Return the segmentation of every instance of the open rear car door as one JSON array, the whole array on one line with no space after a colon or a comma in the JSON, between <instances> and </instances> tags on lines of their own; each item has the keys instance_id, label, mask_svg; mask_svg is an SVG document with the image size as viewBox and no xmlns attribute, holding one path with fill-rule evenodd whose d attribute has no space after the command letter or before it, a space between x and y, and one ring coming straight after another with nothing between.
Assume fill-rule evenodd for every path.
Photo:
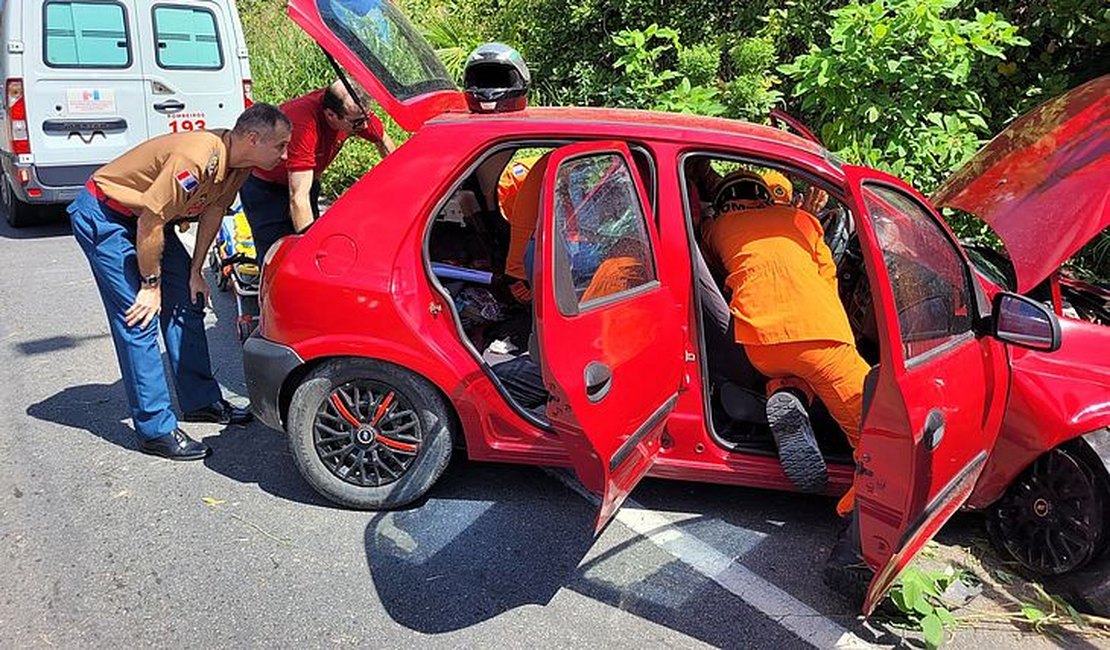
<instances>
[{"instance_id":1,"label":"open rear car door","mask_svg":"<svg viewBox=\"0 0 1110 650\"><path fill-rule=\"evenodd\" d=\"M863 421L855 481L862 548L865 561L875 572L863 610L869 614L912 558L968 498L999 433L1010 378L1005 347L998 339L981 333L981 316L986 313L969 265L954 236L922 198L902 182L886 174L855 166L844 169L853 193L859 241L866 265L880 345L880 360L865 384Z\"/></svg>"},{"instance_id":2,"label":"open rear car door","mask_svg":"<svg viewBox=\"0 0 1110 650\"><path fill-rule=\"evenodd\" d=\"M579 480L602 499L596 530L600 531L651 466L659 451L663 430L681 389L684 363L681 314L670 290L659 279L655 255L658 247L647 195L627 146L619 142L594 142L564 146L552 152L543 173L534 279L536 328L533 349L551 395L547 411L550 422L566 444Z\"/></svg>"},{"instance_id":3,"label":"open rear car door","mask_svg":"<svg viewBox=\"0 0 1110 650\"><path fill-rule=\"evenodd\" d=\"M288 13L295 22L342 66L403 129L413 133L425 122L446 111L467 109L465 99L430 46L408 21L396 5L388 0L289 0Z\"/></svg>"}]
</instances>

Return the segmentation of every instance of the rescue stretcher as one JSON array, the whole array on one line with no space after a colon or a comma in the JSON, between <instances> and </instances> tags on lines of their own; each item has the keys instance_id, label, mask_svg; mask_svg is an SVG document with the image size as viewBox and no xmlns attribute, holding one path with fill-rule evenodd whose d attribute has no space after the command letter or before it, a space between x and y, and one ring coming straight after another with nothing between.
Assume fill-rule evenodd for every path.
<instances>
[{"instance_id":1,"label":"rescue stretcher","mask_svg":"<svg viewBox=\"0 0 1110 650\"><path fill-rule=\"evenodd\" d=\"M241 203L237 203L231 209L232 213L224 217L214 245L209 254L209 265L217 280L219 291L231 291L236 300L236 330L240 342L246 341L257 325L258 313L258 294L261 272L257 259L252 234Z\"/></svg>"}]
</instances>

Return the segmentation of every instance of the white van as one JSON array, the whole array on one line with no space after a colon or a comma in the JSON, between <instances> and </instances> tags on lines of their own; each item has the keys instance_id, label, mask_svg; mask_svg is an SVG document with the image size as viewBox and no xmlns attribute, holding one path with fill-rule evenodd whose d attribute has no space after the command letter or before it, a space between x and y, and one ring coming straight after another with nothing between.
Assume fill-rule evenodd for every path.
<instances>
[{"instance_id":1,"label":"white van","mask_svg":"<svg viewBox=\"0 0 1110 650\"><path fill-rule=\"evenodd\" d=\"M0 106L0 197L9 222L15 227L37 221L38 206L71 201L96 168L152 136L176 131L228 127L251 101L251 81L246 44L234 0L0 0L0 81L4 86L6 100Z\"/></svg>"}]
</instances>

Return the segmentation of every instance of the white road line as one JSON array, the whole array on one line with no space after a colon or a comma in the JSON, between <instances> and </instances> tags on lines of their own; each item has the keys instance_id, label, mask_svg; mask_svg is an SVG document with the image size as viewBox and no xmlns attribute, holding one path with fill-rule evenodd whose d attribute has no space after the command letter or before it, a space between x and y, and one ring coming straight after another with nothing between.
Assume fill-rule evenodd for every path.
<instances>
[{"instance_id":1,"label":"white road line","mask_svg":"<svg viewBox=\"0 0 1110 650\"><path fill-rule=\"evenodd\" d=\"M840 648L849 649L882 647L866 641L759 576L732 558L694 536L676 527L666 518L629 499L617 513L615 520L653 543L657 546L781 625L802 640L818 648ZM599 502L596 496L588 492L576 481L561 471L552 470L548 472L594 505Z\"/></svg>"}]
</instances>

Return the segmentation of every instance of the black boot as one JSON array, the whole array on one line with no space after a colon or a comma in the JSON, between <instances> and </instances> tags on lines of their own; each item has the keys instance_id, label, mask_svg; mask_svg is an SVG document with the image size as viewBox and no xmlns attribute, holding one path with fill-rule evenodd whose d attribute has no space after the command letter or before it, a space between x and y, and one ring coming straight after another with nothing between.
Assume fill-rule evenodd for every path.
<instances>
[{"instance_id":1,"label":"black boot","mask_svg":"<svg viewBox=\"0 0 1110 650\"><path fill-rule=\"evenodd\" d=\"M222 424L231 424L236 425L248 423L253 419L253 415L246 409L232 406L227 400L221 398L208 406L185 413L182 419L187 422L208 422Z\"/></svg>"},{"instance_id":2,"label":"black boot","mask_svg":"<svg viewBox=\"0 0 1110 650\"><path fill-rule=\"evenodd\" d=\"M803 492L822 493L827 485L827 467L816 440L805 403L790 388L775 392L768 399L766 405L767 420L774 438L783 470L787 477Z\"/></svg>"},{"instance_id":3,"label":"black boot","mask_svg":"<svg viewBox=\"0 0 1110 650\"><path fill-rule=\"evenodd\" d=\"M874 576L873 572L863 559L857 513L854 508L850 515L842 519L841 525L836 542L831 551L823 571L824 582L829 588L841 594L855 606L859 607L863 605L871 581Z\"/></svg>"}]
</instances>

